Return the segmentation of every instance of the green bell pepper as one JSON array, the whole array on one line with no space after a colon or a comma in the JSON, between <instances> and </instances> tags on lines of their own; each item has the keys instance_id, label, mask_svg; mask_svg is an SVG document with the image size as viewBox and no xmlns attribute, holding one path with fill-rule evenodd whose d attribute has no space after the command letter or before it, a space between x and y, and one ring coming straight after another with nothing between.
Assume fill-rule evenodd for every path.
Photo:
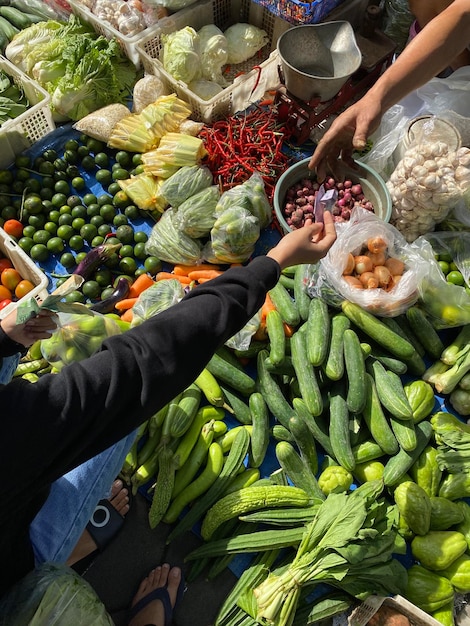
<instances>
[{"instance_id":1,"label":"green bell pepper","mask_svg":"<svg viewBox=\"0 0 470 626\"><path fill-rule=\"evenodd\" d=\"M407 481L399 485L394 492L394 499L399 511L401 517L402 515L410 528L416 535L426 535L430 529L431 511L431 504L430 499L426 492L418 485L412 481Z\"/></svg>"},{"instance_id":2,"label":"green bell pepper","mask_svg":"<svg viewBox=\"0 0 470 626\"><path fill-rule=\"evenodd\" d=\"M404 390L413 413L413 419L415 423L418 423L429 416L432 412L434 408L435 402L434 390L431 384L423 380L417 380L404 385Z\"/></svg>"},{"instance_id":3,"label":"green bell pepper","mask_svg":"<svg viewBox=\"0 0 470 626\"><path fill-rule=\"evenodd\" d=\"M438 493L440 483L442 476L442 471L439 467L437 460L438 450L429 444L423 451L410 469L410 474L415 482L424 489L428 496L436 496Z\"/></svg>"},{"instance_id":4,"label":"green bell pepper","mask_svg":"<svg viewBox=\"0 0 470 626\"><path fill-rule=\"evenodd\" d=\"M420 562L422 566L430 570L435 571L443 570L447 568L467 550L467 545L464 535L456 531L446 530L441 531L430 531L424 536L415 536L411 543L411 550L415 559Z\"/></svg>"},{"instance_id":5,"label":"green bell pepper","mask_svg":"<svg viewBox=\"0 0 470 626\"><path fill-rule=\"evenodd\" d=\"M420 565L413 565L408 570L408 579L405 597L411 602L427 613L431 614L454 601L454 590L449 580L446 578L428 570Z\"/></svg>"}]
</instances>

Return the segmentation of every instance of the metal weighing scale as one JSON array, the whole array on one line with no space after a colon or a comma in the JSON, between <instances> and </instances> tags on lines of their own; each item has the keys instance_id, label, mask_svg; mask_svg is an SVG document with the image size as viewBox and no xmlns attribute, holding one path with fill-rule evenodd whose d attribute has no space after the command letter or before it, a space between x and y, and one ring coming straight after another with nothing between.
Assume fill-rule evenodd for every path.
<instances>
[{"instance_id":1,"label":"metal weighing scale","mask_svg":"<svg viewBox=\"0 0 470 626\"><path fill-rule=\"evenodd\" d=\"M309 140L312 130L324 123L331 116L340 112L363 95L391 62L397 45L378 28L379 8L372 4L367 10L361 33L355 33L347 21L328 22L312 25L304 25L292 28L283 33L278 42L278 51L281 61L278 71L281 84L277 90L274 101L279 120L288 125L293 140L299 145Z\"/></svg>"}]
</instances>

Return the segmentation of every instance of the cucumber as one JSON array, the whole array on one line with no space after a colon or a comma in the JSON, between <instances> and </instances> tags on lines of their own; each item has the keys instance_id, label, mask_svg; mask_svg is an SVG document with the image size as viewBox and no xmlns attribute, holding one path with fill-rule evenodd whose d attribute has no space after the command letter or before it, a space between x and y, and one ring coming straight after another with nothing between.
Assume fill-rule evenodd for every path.
<instances>
[{"instance_id":1,"label":"cucumber","mask_svg":"<svg viewBox=\"0 0 470 626\"><path fill-rule=\"evenodd\" d=\"M255 392L249 396L249 407L252 418L252 428L249 461L250 468L258 468L264 460L268 446L270 434L269 427L269 415L267 405L261 393Z\"/></svg>"},{"instance_id":2,"label":"cucumber","mask_svg":"<svg viewBox=\"0 0 470 626\"><path fill-rule=\"evenodd\" d=\"M366 371L363 352L359 338L355 331L351 329L346 329L343 336L344 360L348 383L348 389L346 398L346 402L348 409L352 413L361 413L366 403L366 390L365 375Z\"/></svg>"},{"instance_id":3,"label":"cucumber","mask_svg":"<svg viewBox=\"0 0 470 626\"><path fill-rule=\"evenodd\" d=\"M270 352L269 356L270 360L273 365L278 365L282 363L285 357L286 340L283 320L280 313L275 308L274 310L269 311L266 317L266 324L267 332L270 344Z\"/></svg>"},{"instance_id":4,"label":"cucumber","mask_svg":"<svg viewBox=\"0 0 470 626\"><path fill-rule=\"evenodd\" d=\"M328 306L324 301L319 298L313 298L310 303L307 321L306 337L307 345L307 354L309 362L314 366L320 366L325 362L328 352L330 343L331 325Z\"/></svg>"},{"instance_id":5,"label":"cucumber","mask_svg":"<svg viewBox=\"0 0 470 626\"><path fill-rule=\"evenodd\" d=\"M314 475L316 475L318 471L318 457L314 438L310 431L306 422L296 413L289 421L290 430L293 436L299 450L301 456L309 466Z\"/></svg>"},{"instance_id":6,"label":"cucumber","mask_svg":"<svg viewBox=\"0 0 470 626\"><path fill-rule=\"evenodd\" d=\"M281 441L276 444L275 453L280 466L285 472L295 486L301 489L315 499L324 500L325 496L319 487L315 476L306 462L297 452L292 444L285 441Z\"/></svg>"},{"instance_id":7,"label":"cucumber","mask_svg":"<svg viewBox=\"0 0 470 626\"><path fill-rule=\"evenodd\" d=\"M417 442L416 430L413 420L405 420L397 419L394 415L389 416L390 425L401 448L409 452L415 449Z\"/></svg>"},{"instance_id":8,"label":"cucumber","mask_svg":"<svg viewBox=\"0 0 470 626\"><path fill-rule=\"evenodd\" d=\"M399 445L386 417L379 399L374 379L369 373L366 373L366 386L367 392L366 403L363 412L363 417L371 434L373 439L384 452L389 455L395 455L399 450Z\"/></svg>"},{"instance_id":9,"label":"cucumber","mask_svg":"<svg viewBox=\"0 0 470 626\"><path fill-rule=\"evenodd\" d=\"M304 401L298 397L293 400L293 406L297 414L304 420L313 436L319 444L330 457L335 457L329 436L328 429L321 416L313 416L306 406Z\"/></svg>"},{"instance_id":10,"label":"cucumber","mask_svg":"<svg viewBox=\"0 0 470 626\"><path fill-rule=\"evenodd\" d=\"M355 461L351 445L349 430L349 413L342 385L336 383L333 387L330 393L330 416L329 435L334 455L340 465L350 472L354 470L355 465Z\"/></svg>"},{"instance_id":11,"label":"cucumber","mask_svg":"<svg viewBox=\"0 0 470 626\"><path fill-rule=\"evenodd\" d=\"M215 353L205 368L218 380L229 385L242 395L248 396L256 390L256 385L255 380L242 370L230 363L218 354Z\"/></svg>"},{"instance_id":12,"label":"cucumber","mask_svg":"<svg viewBox=\"0 0 470 626\"><path fill-rule=\"evenodd\" d=\"M252 423L252 419L248 404L237 395L235 391L230 388L229 386L222 383L220 386L227 402L232 411L228 411L242 424L246 425Z\"/></svg>"},{"instance_id":13,"label":"cucumber","mask_svg":"<svg viewBox=\"0 0 470 626\"><path fill-rule=\"evenodd\" d=\"M22 30L28 27L32 24L32 20L28 16L28 15L16 8L11 6L0 6L0 15L6 19L15 27L19 30Z\"/></svg>"},{"instance_id":14,"label":"cucumber","mask_svg":"<svg viewBox=\"0 0 470 626\"><path fill-rule=\"evenodd\" d=\"M408 371L408 366L405 361L403 361L394 357L389 354L384 350L378 346L371 346L370 357L377 360L387 369L394 372L400 376L404 374Z\"/></svg>"},{"instance_id":15,"label":"cucumber","mask_svg":"<svg viewBox=\"0 0 470 626\"><path fill-rule=\"evenodd\" d=\"M279 282L268 292L275 307L279 312L284 322L291 326L297 326L301 320L298 309L294 301L291 297L287 289Z\"/></svg>"},{"instance_id":16,"label":"cucumber","mask_svg":"<svg viewBox=\"0 0 470 626\"><path fill-rule=\"evenodd\" d=\"M381 363L376 360L372 360L368 366L368 370L374 379L379 399L383 407L392 415L401 420L413 420L413 412L406 395L400 377L394 373L385 369Z\"/></svg>"},{"instance_id":17,"label":"cucumber","mask_svg":"<svg viewBox=\"0 0 470 626\"><path fill-rule=\"evenodd\" d=\"M296 375L302 397L309 411L315 416L320 415L323 410L323 402L314 367L308 362L306 348L306 343L302 332L296 331L291 338L291 350L292 362Z\"/></svg>"},{"instance_id":18,"label":"cucumber","mask_svg":"<svg viewBox=\"0 0 470 626\"><path fill-rule=\"evenodd\" d=\"M395 356L400 359L408 359L412 358L415 351L413 345L388 327L385 323L375 316L354 303L345 300L342 304L342 311L350 320L354 324L380 345L385 348Z\"/></svg>"},{"instance_id":19,"label":"cucumber","mask_svg":"<svg viewBox=\"0 0 470 626\"><path fill-rule=\"evenodd\" d=\"M265 362L268 353L265 349L258 353L257 360L257 374L258 372L257 385L259 390L262 394L267 404L269 409L278 422L286 428L289 428L289 419L295 412L284 395L279 384L267 369Z\"/></svg>"},{"instance_id":20,"label":"cucumber","mask_svg":"<svg viewBox=\"0 0 470 626\"><path fill-rule=\"evenodd\" d=\"M380 447L375 441L367 440L355 446L353 446L352 450L356 464L360 464L381 458L384 454L383 450Z\"/></svg>"},{"instance_id":21,"label":"cucumber","mask_svg":"<svg viewBox=\"0 0 470 626\"><path fill-rule=\"evenodd\" d=\"M392 486L398 483L408 471L416 461L430 440L433 433L432 424L428 421L423 421L416 425L417 444L414 450L407 451L400 447L399 452L390 458L385 465L383 476L385 486Z\"/></svg>"},{"instance_id":22,"label":"cucumber","mask_svg":"<svg viewBox=\"0 0 470 626\"><path fill-rule=\"evenodd\" d=\"M337 381L343 377L345 367L344 360L344 333L346 329L350 328L350 321L347 316L341 313L335 313L331 320L331 338L327 357L323 365L323 369L325 373L330 380Z\"/></svg>"},{"instance_id":23,"label":"cucumber","mask_svg":"<svg viewBox=\"0 0 470 626\"><path fill-rule=\"evenodd\" d=\"M425 349L426 353L434 359L439 359L444 349L444 345L437 332L428 318L422 310L416 306L412 306L406 310L406 318L408 321L413 332Z\"/></svg>"},{"instance_id":24,"label":"cucumber","mask_svg":"<svg viewBox=\"0 0 470 626\"><path fill-rule=\"evenodd\" d=\"M311 299L307 291L307 287L309 271L309 264L301 264L296 267L294 278L294 282L293 289L295 302L300 315L301 320L307 321L309 313L309 308Z\"/></svg>"},{"instance_id":25,"label":"cucumber","mask_svg":"<svg viewBox=\"0 0 470 626\"><path fill-rule=\"evenodd\" d=\"M20 29L16 28L10 21L0 15L0 30L6 39L9 41L18 33L20 32Z\"/></svg>"},{"instance_id":26,"label":"cucumber","mask_svg":"<svg viewBox=\"0 0 470 626\"><path fill-rule=\"evenodd\" d=\"M425 350L413 334L410 328L405 316L402 316L397 318L383 318L383 322L394 332L395 332L414 346L415 350L413 356L407 359L402 359L406 364L409 372L417 376L422 376L426 369L426 365L423 359L423 355L425 354Z\"/></svg>"}]
</instances>

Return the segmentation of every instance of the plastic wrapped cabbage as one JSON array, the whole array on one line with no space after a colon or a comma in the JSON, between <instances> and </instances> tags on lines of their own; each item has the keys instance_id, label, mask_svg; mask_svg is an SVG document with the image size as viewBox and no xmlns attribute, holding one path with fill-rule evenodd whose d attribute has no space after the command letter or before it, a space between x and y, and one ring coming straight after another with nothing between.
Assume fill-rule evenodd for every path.
<instances>
[{"instance_id":1,"label":"plastic wrapped cabbage","mask_svg":"<svg viewBox=\"0 0 470 626\"><path fill-rule=\"evenodd\" d=\"M215 82L224 87L228 85L228 83L223 76L222 71L223 66L227 63L228 53L228 43L226 38L222 31L214 24L209 24L204 26L198 31L199 41L200 56L202 68L202 77L206 80Z\"/></svg>"},{"instance_id":2,"label":"plastic wrapped cabbage","mask_svg":"<svg viewBox=\"0 0 470 626\"><path fill-rule=\"evenodd\" d=\"M175 221L176 209L170 208L164 212L161 218L153 227L148 240L145 246L146 253L150 255L155 256L161 260L174 264L190 265L197 264L201 258L201 246L199 242L189 237L179 229Z\"/></svg>"},{"instance_id":3,"label":"plastic wrapped cabbage","mask_svg":"<svg viewBox=\"0 0 470 626\"><path fill-rule=\"evenodd\" d=\"M218 186L214 185L202 190L189 198L179 206L175 217L175 221L179 228L187 235L193 238L199 238L208 236L216 220L215 209L220 193Z\"/></svg>"},{"instance_id":4,"label":"plastic wrapped cabbage","mask_svg":"<svg viewBox=\"0 0 470 626\"><path fill-rule=\"evenodd\" d=\"M236 23L228 28L224 33L228 43L228 54L227 63L232 64L242 63L252 57L268 43L269 37L265 31L253 25L246 23Z\"/></svg>"},{"instance_id":5,"label":"plastic wrapped cabbage","mask_svg":"<svg viewBox=\"0 0 470 626\"><path fill-rule=\"evenodd\" d=\"M184 289L180 282L176 279L160 280L144 291L139 297L133 308L133 317L131 327L139 325L147 319L169 308L180 301L185 295Z\"/></svg>"},{"instance_id":6,"label":"plastic wrapped cabbage","mask_svg":"<svg viewBox=\"0 0 470 626\"><path fill-rule=\"evenodd\" d=\"M197 79L199 80L192 81L188 84L188 88L197 96L203 100L209 100L220 93L223 89L218 83L213 81L202 79Z\"/></svg>"},{"instance_id":7,"label":"plastic wrapped cabbage","mask_svg":"<svg viewBox=\"0 0 470 626\"><path fill-rule=\"evenodd\" d=\"M0 600L0 623L12 626L39 625L68 624L76 626L113 626L114 622L108 614L103 604L87 581L70 568L62 564L46 563L39 566L19 582Z\"/></svg>"},{"instance_id":8,"label":"plastic wrapped cabbage","mask_svg":"<svg viewBox=\"0 0 470 626\"><path fill-rule=\"evenodd\" d=\"M216 208L216 215L218 216L233 205L240 206L252 213L259 221L260 228L265 228L272 222L272 212L270 203L265 191L264 181L259 173L255 172L247 181L228 190L222 194Z\"/></svg>"},{"instance_id":9,"label":"plastic wrapped cabbage","mask_svg":"<svg viewBox=\"0 0 470 626\"><path fill-rule=\"evenodd\" d=\"M252 254L256 243L260 234L260 228L258 219L245 209L239 206L233 206L221 214L217 219L211 231L211 240L204 246L203 253L203 257L207 262L232 263L241 263L247 261Z\"/></svg>"},{"instance_id":10,"label":"plastic wrapped cabbage","mask_svg":"<svg viewBox=\"0 0 470 626\"><path fill-rule=\"evenodd\" d=\"M174 32L162 35L163 49L163 59L162 61L164 69L177 80L181 80L188 83L201 77L201 70L199 52L199 37L196 31L191 27L187 26Z\"/></svg>"},{"instance_id":11,"label":"plastic wrapped cabbage","mask_svg":"<svg viewBox=\"0 0 470 626\"><path fill-rule=\"evenodd\" d=\"M161 194L171 207L177 208L187 199L203 189L210 187L213 183L213 176L211 172L207 167L199 165L183 166L169 178L165 180L160 189Z\"/></svg>"}]
</instances>

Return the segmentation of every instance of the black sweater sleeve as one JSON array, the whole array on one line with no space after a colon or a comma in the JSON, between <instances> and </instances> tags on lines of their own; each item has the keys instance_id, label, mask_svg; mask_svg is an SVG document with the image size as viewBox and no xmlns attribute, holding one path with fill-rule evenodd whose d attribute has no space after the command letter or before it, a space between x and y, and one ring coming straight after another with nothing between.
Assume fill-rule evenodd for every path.
<instances>
[{"instance_id":1,"label":"black sweater sleeve","mask_svg":"<svg viewBox=\"0 0 470 626\"><path fill-rule=\"evenodd\" d=\"M270 257L258 257L247 266L228 270L222 276L194 289L181 302L122 335L108 338L97 353L84 361L65 367L60 373L43 376L34 385L20 379L0 387L4 440L0 464L4 476L13 477L1 483L2 509L11 515L19 503L74 467L111 445L152 415L193 381L219 346L241 329L260 308L267 292L278 280L280 269L278 264Z\"/></svg>"}]
</instances>

